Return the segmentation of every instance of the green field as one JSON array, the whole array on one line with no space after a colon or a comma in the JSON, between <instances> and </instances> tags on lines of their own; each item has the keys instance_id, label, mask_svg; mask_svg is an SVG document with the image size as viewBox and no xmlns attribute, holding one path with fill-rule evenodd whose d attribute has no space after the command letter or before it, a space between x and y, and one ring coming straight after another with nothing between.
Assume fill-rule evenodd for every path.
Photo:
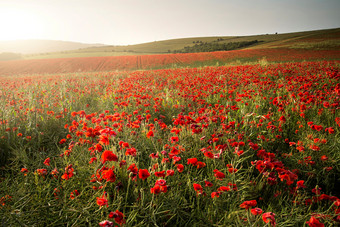
<instances>
[{"instance_id":1,"label":"green field","mask_svg":"<svg viewBox=\"0 0 340 227\"><path fill-rule=\"evenodd\" d=\"M247 48L288 48L317 49L340 49L340 28L335 29L332 29L302 32L279 34L269 34L246 36L228 36L206 37L200 37L175 39L138 44L134 45L120 46L112 46L92 47L69 51L42 53L23 55L23 58L28 59L60 58L81 57L106 56L140 55L155 54L166 54L183 48L186 46L194 46L197 41L204 42L217 42L221 43L240 42L257 40L261 42L256 45Z\"/></svg>"}]
</instances>

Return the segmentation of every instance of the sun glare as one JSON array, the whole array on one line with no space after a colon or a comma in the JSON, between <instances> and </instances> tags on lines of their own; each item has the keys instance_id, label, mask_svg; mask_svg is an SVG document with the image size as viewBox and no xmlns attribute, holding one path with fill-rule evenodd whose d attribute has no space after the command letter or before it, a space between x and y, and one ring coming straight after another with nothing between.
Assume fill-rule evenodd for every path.
<instances>
[{"instance_id":1,"label":"sun glare","mask_svg":"<svg viewBox=\"0 0 340 227\"><path fill-rule=\"evenodd\" d=\"M29 12L23 9L7 8L0 8L0 25L1 31L0 40L12 40L29 39L33 39L43 34L44 21L40 18L39 14L33 12Z\"/></svg>"}]
</instances>

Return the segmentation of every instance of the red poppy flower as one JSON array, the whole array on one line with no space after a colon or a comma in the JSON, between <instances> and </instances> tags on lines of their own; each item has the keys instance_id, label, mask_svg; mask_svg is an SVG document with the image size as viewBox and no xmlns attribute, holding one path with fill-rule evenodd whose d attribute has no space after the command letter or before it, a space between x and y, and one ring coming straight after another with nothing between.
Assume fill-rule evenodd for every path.
<instances>
[{"instance_id":1,"label":"red poppy flower","mask_svg":"<svg viewBox=\"0 0 340 227\"><path fill-rule=\"evenodd\" d=\"M95 144L94 146L96 151L101 152L103 149L103 147L99 144Z\"/></svg>"},{"instance_id":2,"label":"red poppy flower","mask_svg":"<svg viewBox=\"0 0 340 227\"><path fill-rule=\"evenodd\" d=\"M108 200L106 198L106 192L104 192L102 196L103 197L97 197L97 205L101 206L99 207L106 206L108 207Z\"/></svg>"},{"instance_id":3,"label":"red poppy flower","mask_svg":"<svg viewBox=\"0 0 340 227\"><path fill-rule=\"evenodd\" d=\"M155 155L155 153L152 153L148 156L154 159L159 158L159 156L158 151Z\"/></svg>"},{"instance_id":4,"label":"red poppy flower","mask_svg":"<svg viewBox=\"0 0 340 227\"><path fill-rule=\"evenodd\" d=\"M205 187L212 187L213 185L211 182L207 181L205 181Z\"/></svg>"},{"instance_id":5,"label":"red poppy flower","mask_svg":"<svg viewBox=\"0 0 340 227\"><path fill-rule=\"evenodd\" d=\"M304 184L304 180L299 180L301 181L297 181L297 187L300 188L306 188L306 186Z\"/></svg>"},{"instance_id":6,"label":"red poppy flower","mask_svg":"<svg viewBox=\"0 0 340 227\"><path fill-rule=\"evenodd\" d=\"M59 144L64 144L66 141L66 139L61 139L59 142Z\"/></svg>"},{"instance_id":7,"label":"red poppy flower","mask_svg":"<svg viewBox=\"0 0 340 227\"><path fill-rule=\"evenodd\" d=\"M162 179L158 179L155 183L155 185L164 186L166 185L166 180Z\"/></svg>"},{"instance_id":8,"label":"red poppy flower","mask_svg":"<svg viewBox=\"0 0 340 227\"><path fill-rule=\"evenodd\" d=\"M138 169L135 163L134 163L130 165L127 170L135 174L139 173L138 172Z\"/></svg>"},{"instance_id":9,"label":"red poppy flower","mask_svg":"<svg viewBox=\"0 0 340 227\"><path fill-rule=\"evenodd\" d=\"M199 184L193 183L194 190L195 190L197 194L202 194L203 193L203 189L201 185Z\"/></svg>"},{"instance_id":10,"label":"red poppy flower","mask_svg":"<svg viewBox=\"0 0 340 227\"><path fill-rule=\"evenodd\" d=\"M284 124L286 122L286 118L283 116L282 115L279 119L279 121L283 122Z\"/></svg>"},{"instance_id":11,"label":"red poppy flower","mask_svg":"<svg viewBox=\"0 0 340 227\"><path fill-rule=\"evenodd\" d=\"M52 175L54 179L57 179L58 178L57 174L59 173L57 169L58 168L54 168L51 172Z\"/></svg>"},{"instance_id":12,"label":"red poppy flower","mask_svg":"<svg viewBox=\"0 0 340 227\"><path fill-rule=\"evenodd\" d=\"M185 167L181 164L178 164L177 167L178 172L181 172L179 173L183 172L184 168Z\"/></svg>"},{"instance_id":13,"label":"red poppy flower","mask_svg":"<svg viewBox=\"0 0 340 227\"><path fill-rule=\"evenodd\" d=\"M220 192L212 192L211 194L211 198L219 197L220 196Z\"/></svg>"},{"instance_id":14,"label":"red poppy flower","mask_svg":"<svg viewBox=\"0 0 340 227\"><path fill-rule=\"evenodd\" d=\"M104 170L102 173L102 178L108 181L109 182L115 182L116 178L116 177L113 170L111 169L107 169L109 170Z\"/></svg>"},{"instance_id":15,"label":"red poppy flower","mask_svg":"<svg viewBox=\"0 0 340 227\"><path fill-rule=\"evenodd\" d=\"M228 184L231 188L232 187L233 190L236 191L238 190L237 185L229 182Z\"/></svg>"},{"instance_id":16,"label":"red poppy flower","mask_svg":"<svg viewBox=\"0 0 340 227\"><path fill-rule=\"evenodd\" d=\"M170 153L174 155L178 155L180 152L180 150L175 147L173 147L170 152Z\"/></svg>"},{"instance_id":17,"label":"red poppy flower","mask_svg":"<svg viewBox=\"0 0 340 227\"><path fill-rule=\"evenodd\" d=\"M107 161L118 161L118 157L111 151L110 150L106 150L102 153L101 157L102 161L102 163L105 163Z\"/></svg>"},{"instance_id":18,"label":"red poppy flower","mask_svg":"<svg viewBox=\"0 0 340 227\"><path fill-rule=\"evenodd\" d=\"M137 152L137 150L136 149L132 147L133 148L128 148L125 153L126 156L130 155L134 157L136 156Z\"/></svg>"},{"instance_id":19,"label":"red poppy flower","mask_svg":"<svg viewBox=\"0 0 340 227\"><path fill-rule=\"evenodd\" d=\"M275 227L276 225L275 218L275 214L271 212L266 212L268 213L264 213L262 216L263 221L266 223L271 222L269 223Z\"/></svg>"},{"instance_id":20,"label":"red poppy flower","mask_svg":"<svg viewBox=\"0 0 340 227\"><path fill-rule=\"evenodd\" d=\"M197 170L198 169L202 168L206 166L206 163L199 161L196 163Z\"/></svg>"},{"instance_id":21,"label":"red poppy flower","mask_svg":"<svg viewBox=\"0 0 340 227\"><path fill-rule=\"evenodd\" d=\"M255 144L251 142L250 141L249 146L254 150L260 149L259 148L258 144Z\"/></svg>"},{"instance_id":22,"label":"red poppy flower","mask_svg":"<svg viewBox=\"0 0 340 227\"><path fill-rule=\"evenodd\" d=\"M317 187L311 190L311 191L317 195L321 194L322 187L321 189L321 187Z\"/></svg>"},{"instance_id":23,"label":"red poppy flower","mask_svg":"<svg viewBox=\"0 0 340 227\"><path fill-rule=\"evenodd\" d=\"M187 163L188 165L191 164L195 166L197 163L197 158L189 158L188 160L187 158Z\"/></svg>"},{"instance_id":24,"label":"red poppy flower","mask_svg":"<svg viewBox=\"0 0 340 227\"><path fill-rule=\"evenodd\" d=\"M230 187L228 186L222 186L218 188L217 191L221 192L225 192L230 191Z\"/></svg>"},{"instance_id":25,"label":"red poppy flower","mask_svg":"<svg viewBox=\"0 0 340 227\"><path fill-rule=\"evenodd\" d=\"M238 170L239 169L233 168L228 168L228 172L231 173L236 173Z\"/></svg>"},{"instance_id":26,"label":"red poppy flower","mask_svg":"<svg viewBox=\"0 0 340 227\"><path fill-rule=\"evenodd\" d=\"M103 221L98 224L102 227L113 227L114 225L114 223L110 221L106 220Z\"/></svg>"},{"instance_id":27,"label":"red poppy flower","mask_svg":"<svg viewBox=\"0 0 340 227\"><path fill-rule=\"evenodd\" d=\"M246 201L241 204L240 207L246 209L250 209L248 208L253 207L257 205L257 201L255 200L249 200L251 201Z\"/></svg>"},{"instance_id":28,"label":"red poppy flower","mask_svg":"<svg viewBox=\"0 0 340 227\"><path fill-rule=\"evenodd\" d=\"M97 161L97 158L96 157L92 157L89 162L89 164L91 164L96 161Z\"/></svg>"},{"instance_id":29,"label":"red poppy flower","mask_svg":"<svg viewBox=\"0 0 340 227\"><path fill-rule=\"evenodd\" d=\"M251 212L253 215L257 215L262 214L263 210L262 212L262 209L258 208L254 208L250 210L252 211Z\"/></svg>"},{"instance_id":30,"label":"red poppy flower","mask_svg":"<svg viewBox=\"0 0 340 227\"><path fill-rule=\"evenodd\" d=\"M114 218L115 222L120 225L124 224L125 222L124 218L124 214L121 212L117 210L114 212L110 212L109 217L110 218Z\"/></svg>"},{"instance_id":31,"label":"red poppy flower","mask_svg":"<svg viewBox=\"0 0 340 227\"><path fill-rule=\"evenodd\" d=\"M146 169L139 169L139 178L143 180L144 180L150 176L150 174L148 170Z\"/></svg>"},{"instance_id":32,"label":"red poppy flower","mask_svg":"<svg viewBox=\"0 0 340 227\"><path fill-rule=\"evenodd\" d=\"M47 170L45 169L38 169L35 171L39 174L37 175L43 176L47 175Z\"/></svg>"},{"instance_id":33,"label":"red poppy flower","mask_svg":"<svg viewBox=\"0 0 340 227\"><path fill-rule=\"evenodd\" d=\"M46 166L50 166L50 158L46 158L44 162L42 163L45 164Z\"/></svg>"},{"instance_id":34,"label":"red poppy flower","mask_svg":"<svg viewBox=\"0 0 340 227\"><path fill-rule=\"evenodd\" d=\"M214 176L219 180L223 180L221 179L225 178L225 174L216 169L214 171Z\"/></svg>"},{"instance_id":35,"label":"red poppy flower","mask_svg":"<svg viewBox=\"0 0 340 227\"><path fill-rule=\"evenodd\" d=\"M100 138L99 142L104 145L109 145L109 140L108 136L104 135L100 135L99 138Z\"/></svg>"},{"instance_id":36,"label":"red poppy flower","mask_svg":"<svg viewBox=\"0 0 340 227\"><path fill-rule=\"evenodd\" d=\"M160 193L161 191L161 187L159 185L155 185L154 187L150 189L150 191L152 194L156 194L156 195Z\"/></svg>"},{"instance_id":37,"label":"red poppy flower","mask_svg":"<svg viewBox=\"0 0 340 227\"><path fill-rule=\"evenodd\" d=\"M74 172L73 174L74 170L72 167L72 164L71 164L69 165L65 168L65 172L62 176L61 178L65 180L67 180L71 178L72 176L73 178Z\"/></svg>"},{"instance_id":38,"label":"red poppy flower","mask_svg":"<svg viewBox=\"0 0 340 227\"><path fill-rule=\"evenodd\" d=\"M171 137L170 139L171 143L175 143L179 141L179 139L176 135L175 137Z\"/></svg>"},{"instance_id":39,"label":"red poppy flower","mask_svg":"<svg viewBox=\"0 0 340 227\"><path fill-rule=\"evenodd\" d=\"M334 203L335 206L340 206L340 199L336 199Z\"/></svg>"},{"instance_id":40,"label":"red poppy flower","mask_svg":"<svg viewBox=\"0 0 340 227\"><path fill-rule=\"evenodd\" d=\"M165 170L158 172L156 172L154 173L156 177L165 177Z\"/></svg>"},{"instance_id":41,"label":"red poppy flower","mask_svg":"<svg viewBox=\"0 0 340 227\"><path fill-rule=\"evenodd\" d=\"M151 129L147 134L147 138L154 137L154 133Z\"/></svg>"},{"instance_id":42,"label":"red poppy flower","mask_svg":"<svg viewBox=\"0 0 340 227\"><path fill-rule=\"evenodd\" d=\"M161 186L161 192L166 193L167 191L167 186L165 185L166 186Z\"/></svg>"},{"instance_id":43,"label":"red poppy flower","mask_svg":"<svg viewBox=\"0 0 340 227\"><path fill-rule=\"evenodd\" d=\"M204 154L204 156L205 156L209 158L214 158L214 154L212 152L208 151L207 150Z\"/></svg>"},{"instance_id":44,"label":"red poppy flower","mask_svg":"<svg viewBox=\"0 0 340 227\"><path fill-rule=\"evenodd\" d=\"M328 128L326 128L325 130L327 133L327 130L329 134L334 134L335 132L334 128L330 127Z\"/></svg>"},{"instance_id":45,"label":"red poppy flower","mask_svg":"<svg viewBox=\"0 0 340 227\"><path fill-rule=\"evenodd\" d=\"M173 176L174 174L174 170L167 170L166 172L166 176Z\"/></svg>"},{"instance_id":46,"label":"red poppy flower","mask_svg":"<svg viewBox=\"0 0 340 227\"><path fill-rule=\"evenodd\" d=\"M78 190L73 190L75 191L71 192L70 197L70 199L73 199L71 200L76 199L74 198L80 194Z\"/></svg>"}]
</instances>

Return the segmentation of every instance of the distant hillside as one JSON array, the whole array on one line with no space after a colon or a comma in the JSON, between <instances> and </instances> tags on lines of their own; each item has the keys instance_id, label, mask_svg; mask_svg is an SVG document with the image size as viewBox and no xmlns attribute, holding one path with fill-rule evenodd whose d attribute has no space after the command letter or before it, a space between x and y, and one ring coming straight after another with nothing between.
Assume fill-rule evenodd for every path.
<instances>
[{"instance_id":1,"label":"distant hillside","mask_svg":"<svg viewBox=\"0 0 340 227\"><path fill-rule=\"evenodd\" d=\"M46 40L17 40L15 41L0 41L0 53L5 52L19 53L24 54L28 54L54 52L61 52L80 49L83 48L105 46L102 44L87 44L75 42L62 41Z\"/></svg>"},{"instance_id":2,"label":"distant hillside","mask_svg":"<svg viewBox=\"0 0 340 227\"><path fill-rule=\"evenodd\" d=\"M258 42L252 45L243 47L241 49L284 48L314 50L340 50L340 28L330 29L310 31L299 32L279 34L268 34L245 36L229 36L207 37L182 38L151 42L133 45L117 46L108 46L86 47L80 49L60 52L54 52L39 54L24 55L23 58L28 59L64 58L83 57L108 56L137 55L163 54L176 52L176 51L185 49L189 50L193 47L203 43L207 43L207 46L218 44L218 46L229 46L246 42L250 42L257 40Z\"/></svg>"}]
</instances>

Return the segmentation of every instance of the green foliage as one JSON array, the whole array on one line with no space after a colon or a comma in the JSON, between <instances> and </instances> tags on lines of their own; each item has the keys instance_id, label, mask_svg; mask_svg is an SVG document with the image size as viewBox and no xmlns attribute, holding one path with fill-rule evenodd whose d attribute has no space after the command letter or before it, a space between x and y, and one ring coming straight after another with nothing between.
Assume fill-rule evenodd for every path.
<instances>
[{"instance_id":1,"label":"green foliage","mask_svg":"<svg viewBox=\"0 0 340 227\"><path fill-rule=\"evenodd\" d=\"M260 42L257 40L253 40L251 41L235 42L223 43L213 42L209 43L205 42L205 43L196 44L193 46L187 46L182 49L173 51L175 53L189 53L206 52L221 51L225 51L234 50L251 46L255 44L257 44Z\"/></svg>"}]
</instances>

